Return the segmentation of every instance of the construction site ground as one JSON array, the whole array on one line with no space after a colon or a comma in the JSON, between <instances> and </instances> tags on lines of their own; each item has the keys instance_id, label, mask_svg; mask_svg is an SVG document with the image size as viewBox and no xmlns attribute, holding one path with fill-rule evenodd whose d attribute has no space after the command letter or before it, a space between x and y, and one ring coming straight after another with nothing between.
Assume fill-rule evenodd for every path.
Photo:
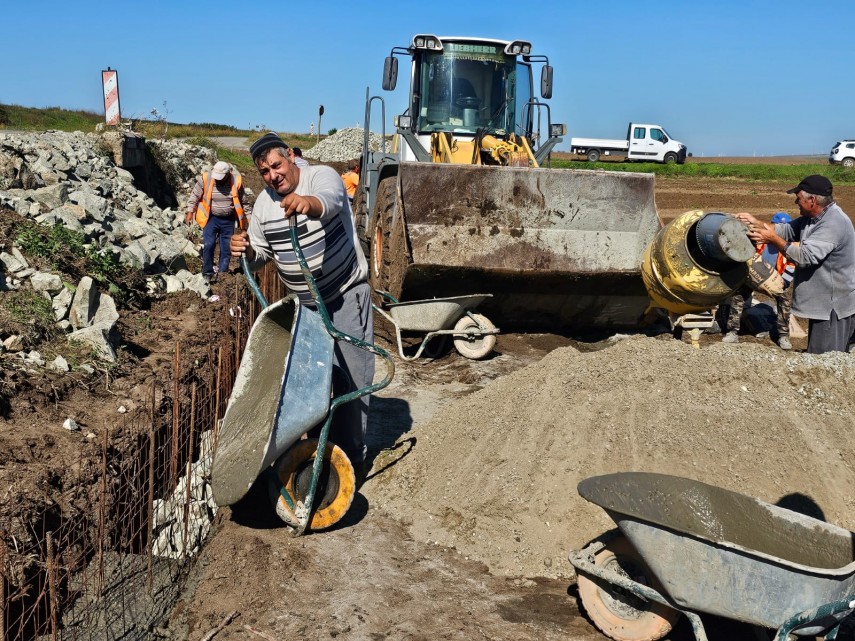
<instances>
[{"instance_id":1,"label":"construction site ground","mask_svg":"<svg viewBox=\"0 0 855 641\"><path fill-rule=\"evenodd\" d=\"M855 444L853 440L855 356L838 354L816 357L803 354L805 339L794 340L795 351L785 354L769 339L746 335L735 345L722 345L720 336L702 335L699 350L668 332L576 339L558 334L502 333L494 355L483 361L467 361L452 350L434 361L398 362L394 382L373 398L368 432L372 470L344 520L330 530L296 538L273 514L263 488L254 488L242 503L219 511L213 532L190 572L185 592L162 627L151 631L151 638L234 640L240 639L467 640L564 641L604 639L580 609L567 553L613 527L602 510L579 499L575 484L593 474L634 470L679 474L774 502L798 506L850 530L855 529ZM123 318L123 337L133 344L135 366L95 385L70 385L59 402L49 386L4 370L0 384L15 389L0 423L0 487L16 487L15 495L37 498L64 477L56 469L74 462L81 439L115 424L117 407L139 408L151 377L168 380L175 340L185 341L187 354L207 348L224 304L183 295L165 300L141 319ZM656 196L659 212L666 221L687 210L748 211L768 217L777 210L797 214L786 184L707 179L658 178ZM724 619L706 618L710 639L754 638L752 632ZM841 207L855 213L855 187L835 190ZM683 619L666 639L692 639L691 629ZM63 418L76 415L83 431L73 434L60 428ZM388 329L378 320L378 342L394 352ZM25 508L4 501L0 517ZM215 287L227 288L238 275L229 275Z\"/></svg>"}]
</instances>

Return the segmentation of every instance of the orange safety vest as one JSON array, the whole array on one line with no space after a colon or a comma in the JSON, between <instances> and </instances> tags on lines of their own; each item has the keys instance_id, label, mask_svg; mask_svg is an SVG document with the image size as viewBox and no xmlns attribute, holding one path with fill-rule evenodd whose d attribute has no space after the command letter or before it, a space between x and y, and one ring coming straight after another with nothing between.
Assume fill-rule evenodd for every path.
<instances>
[{"instance_id":1,"label":"orange safety vest","mask_svg":"<svg viewBox=\"0 0 855 641\"><path fill-rule=\"evenodd\" d=\"M208 221L210 214L214 186L216 181L212 176L209 180L209 173L205 171L202 175L202 181L204 188L203 196L197 207L195 218L200 227L204 228ZM242 178L240 174L236 175L230 172L232 179L232 183L231 194L240 229L245 229L246 224L244 210L239 197L239 191L242 185Z\"/></svg>"}]
</instances>

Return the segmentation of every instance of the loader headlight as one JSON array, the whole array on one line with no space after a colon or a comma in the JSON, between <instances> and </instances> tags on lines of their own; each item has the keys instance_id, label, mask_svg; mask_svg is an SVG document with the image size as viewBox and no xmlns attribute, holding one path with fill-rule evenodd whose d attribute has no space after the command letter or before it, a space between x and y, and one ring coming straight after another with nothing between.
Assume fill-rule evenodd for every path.
<instances>
[{"instance_id":1,"label":"loader headlight","mask_svg":"<svg viewBox=\"0 0 855 641\"><path fill-rule=\"evenodd\" d=\"M396 128L405 129L410 129L412 126L412 120L411 116L407 115L399 115L394 117L394 123Z\"/></svg>"},{"instance_id":2,"label":"loader headlight","mask_svg":"<svg viewBox=\"0 0 855 641\"><path fill-rule=\"evenodd\" d=\"M505 47L505 53L513 55L519 55L521 54L526 55L530 54L532 46L530 42L524 41L513 41Z\"/></svg>"},{"instance_id":3,"label":"loader headlight","mask_svg":"<svg viewBox=\"0 0 855 641\"><path fill-rule=\"evenodd\" d=\"M566 135L567 131L567 128L565 124L561 124L553 123L550 128L550 137L557 137Z\"/></svg>"},{"instance_id":4,"label":"loader headlight","mask_svg":"<svg viewBox=\"0 0 855 641\"><path fill-rule=\"evenodd\" d=\"M443 49L443 45L440 39L436 36L429 34L418 34L413 39L413 48L420 49L441 50Z\"/></svg>"}]
</instances>

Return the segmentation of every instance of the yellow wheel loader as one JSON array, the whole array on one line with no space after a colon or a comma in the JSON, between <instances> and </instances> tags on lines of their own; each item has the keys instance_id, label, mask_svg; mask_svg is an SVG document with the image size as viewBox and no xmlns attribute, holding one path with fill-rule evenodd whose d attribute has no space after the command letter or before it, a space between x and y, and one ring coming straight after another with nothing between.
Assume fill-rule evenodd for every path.
<instances>
[{"instance_id":1,"label":"yellow wheel loader","mask_svg":"<svg viewBox=\"0 0 855 641\"><path fill-rule=\"evenodd\" d=\"M371 112L375 99L366 93L365 138L360 185L354 199L354 217L370 267L372 286L401 301L482 293L493 294L480 309L503 327L546 328L571 331L638 326L650 302L641 277L642 256L662 225L654 203L654 174L542 168L567 127L552 122L549 106L534 94L534 66L540 66L540 98L552 98L553 70L545 56L532 54L531 42L441 36L415 35L409 47L394 47L384 66L382 89L390 91L396 88L399 57L410 61L410 82L407 108L395 118L395 134L390 150L368 151Z\"/></svg>"}]
</instances>

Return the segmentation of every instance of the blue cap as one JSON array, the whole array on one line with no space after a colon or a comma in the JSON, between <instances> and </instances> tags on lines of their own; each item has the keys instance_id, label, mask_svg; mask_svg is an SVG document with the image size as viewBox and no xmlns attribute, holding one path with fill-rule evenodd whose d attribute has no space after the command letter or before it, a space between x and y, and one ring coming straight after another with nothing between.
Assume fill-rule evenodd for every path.
<instances>
[{"instance_id":1,"label":"blue cap","mask_svg":"<svg viewBox=\"0 0 855 641\"><path fill-rule=\"evenodd\" d=\"M774 223L787 223L792 221L792 218L786 213L782 212L778 212L773 215L771 222Z\"/></svg>"}]
</instances>

